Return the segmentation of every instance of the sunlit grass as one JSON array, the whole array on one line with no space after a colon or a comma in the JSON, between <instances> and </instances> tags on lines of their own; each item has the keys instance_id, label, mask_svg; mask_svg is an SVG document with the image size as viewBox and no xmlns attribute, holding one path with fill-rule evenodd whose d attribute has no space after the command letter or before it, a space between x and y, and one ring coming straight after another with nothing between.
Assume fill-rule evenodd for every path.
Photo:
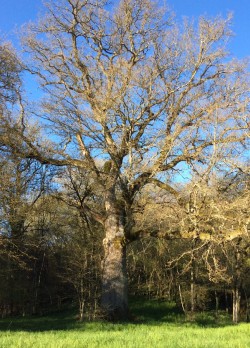
<instances>
[{"instance_id":1,"label":"sunlit grass","mask_svg":"<svg viewBox=\"0 0 250 348\"><path fill-rule=\"evenodd\" d=\"M52 315L47 317L35 318L30 318L8 319L0 320L0 348L7 348L11 347L16 348L37 348L41 347L52 348L73 347L71 348L86 347L106 347L110 348L131 347L145 348L149 347L180 348L185 348L189 347L196 348L250 348L250 325L245 323L237 325L231 325L227 317L221 317L220 321L215 321L212 315L204 314L200 315L192 322L185 320L184 316L177 312L172 305L164 303L136 301L132 305L134 318L134 322L114 324L106 322L80 323L76 321L76 313L68 312L58 315Z\"/></svg>"}]
</instances>

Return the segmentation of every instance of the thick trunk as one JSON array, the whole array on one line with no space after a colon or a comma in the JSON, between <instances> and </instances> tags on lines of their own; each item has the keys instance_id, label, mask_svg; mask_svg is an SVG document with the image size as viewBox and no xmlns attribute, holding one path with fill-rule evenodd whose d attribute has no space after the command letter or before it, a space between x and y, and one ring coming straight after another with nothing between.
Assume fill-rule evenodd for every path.
<instances>
[{"instance_id":1,"label":"thick trunk","mask_svg":"<svg viewBox=\"0 0 250 348\"><path fill-rule=\"evenodd\" d=\"M103 242L104 252L102 286L102 292L101 305L106 314L109 319L114 320L126 319L128 315L128 294L127 283L126 260L126 248L124 226L124 222L119 209L111 199L106 204L107 217L105 224L105 238Z\"/></svg>"}]
</instances>

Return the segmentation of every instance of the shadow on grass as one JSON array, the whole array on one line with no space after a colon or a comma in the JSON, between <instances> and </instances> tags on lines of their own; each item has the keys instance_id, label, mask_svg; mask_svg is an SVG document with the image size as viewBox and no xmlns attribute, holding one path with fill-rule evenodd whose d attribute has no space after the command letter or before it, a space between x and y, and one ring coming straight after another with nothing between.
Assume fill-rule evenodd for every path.
<instances>
[{"instance_id":1,"label":"shadow on grass","mask_svg":"<svg viewBox=\"0 0 250 348\"><path fill-rule=\"evenodd\" d=\"M121 322L116 325L115 323L103 322L97 322L87 326L86 330L94 330L109 331L115 329L120 325L120 329L126 329L126 325L145 325L152 326L165 324L170 323L168 324L179 326L202 327L215 328L228 326L232 324L228 315L221 313L218 318L211 312L197 314L193 317L188 318L176 307L174 303L162 302L154 300L149 301L144 299L137 299L139 298L130 300L131 314L131 320L127 322ZM24 317L0 319L0 331L25 331L32 332L57 331L61 330L65 331L72 330L83 330L87 323L77 321L77 309L70 309L70 310L39 317Z\"/></svg>"},{"instance_id":2,"label":"shadow on grass","mask_svg":"<svg viewBox=\"0 0 250 348\"><path fill-rule=\"evenodd\" d=\"M134 300L134 298L131 302L131 309L132 317L136 323L145 323L149 324L158 323L173 323L182 322L185 318L181 311L177 308L175 304L171 302L166 302L154 300L148 301L144 299L140 299Z\"/></svg>"},{"instance_id":3,"label":"shadow on grass","mask_svg":"<svg viewBox=\"0 0 250 348\"><path fill-rule=\"evenodd\" d=\"M235 325L229 315L224 312L222 312L217 315L213 312L203 312L205 313L200 313L196 314L194 321L197 326L202 327L216 328L221 327L231 326Z\"/></svg>"},{"instance_id":4,"label":"shadow on grass","mask_svg":"<svg viewBox=\"0 0 250 348\"><path fill-rule=\"evenodd\" d=\"M224 312L220 312L217 316L213 311L207 312L196 313L192 316L185 316L180 308L176 307L175 303L167 302L161 302L154 300L149 301L145 301L145 299L138 299L136 300L132 300L131 306L132 310L131 311L134 317L134 321L141 324L154 325L159 325L164 323L175 324L176 326L181 325L196 327L202 327L215 328L229 326L234 325L229 315Z\"/></svg>"},{"instance_id":5,"label":"shadow on grass","mask_svg":"<svg viewBox=\"0 0 250 348\"><path fill-rule=\"evenodd\" d=\"M55 330L74 330L80 327L82 328L84 324L77 321L76 317L77 311L65 311L58 313L54 313L47 316L35 316L19 317L0 319L0 331L20 331L39 332Z\"/></svg>"}]
</instances>

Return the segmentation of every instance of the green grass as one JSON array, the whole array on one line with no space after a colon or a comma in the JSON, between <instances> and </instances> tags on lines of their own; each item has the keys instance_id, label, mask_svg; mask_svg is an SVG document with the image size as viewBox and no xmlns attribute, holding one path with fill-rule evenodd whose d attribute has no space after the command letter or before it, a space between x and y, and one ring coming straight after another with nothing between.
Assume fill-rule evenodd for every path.
<instances>
[{"instance_id":1,"label":"green grass","mask_svg":"<svg viewBox=\"0 0 250 348\"><path fill-rule=\"evenodd\" d=\"M154 302L137 301L132 303L133 313L135 320L133 323L124 323L114 324L106 322L80 323L76 321L76 313L71 311L52 315L45 317L5 319L0 321L0 348L40 348L44 347L49 348L58 348L99 347L118 348L122 347L145 348L149 347L180 348L185 348L189 347L196 348L250 348L250 325L245 323L237 325L231 325L227 317L221 316L219 320L215 320L213 315L203 314L198 315L194 321L188 322L171 304Z\"/></svg>"}]
</instances>

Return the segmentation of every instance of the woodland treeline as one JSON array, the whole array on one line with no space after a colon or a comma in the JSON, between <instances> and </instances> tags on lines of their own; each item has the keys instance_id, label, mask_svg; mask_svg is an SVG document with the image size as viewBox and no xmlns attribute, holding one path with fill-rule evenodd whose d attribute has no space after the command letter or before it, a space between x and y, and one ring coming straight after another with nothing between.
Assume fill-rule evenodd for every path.
<instances>
[{"instance_id":1,"label":"woodland treeline","mask_svg":"<svg viewBox=\"0 0 250 348\"><path fill-rule=\"evenodd\" d=\"M186 20L181 24L175 22L172 13L153 0L122 0L115 4L104 1L74 0L50 1L45 5L44 16L20 30L23 55L4 39L0 43L0 290L0 312L2 316L40 314L59 309L77 301L80 319L108 318L114 320L127 319L129 315L129 295L174 301L187 316L203 310L212 310L217 314L222 310L232 313L233 322L249 319L249 230L250 226L249 129L249 69L247 61L238 61L228 53L227 43L231 36L231 18L201 18L195 22ZM32 82L36 90L32 97L25 90L28 81L35 76L37 80Z\"/></svg>"},{"instance_id":2,"label":"woodland treeline","mask_svg":"<svg viewBox=\"0 0 250 348\"><path fill-rule=\"evenodd\" d=\"M70 168L58 171L51 167L42 165L33 160L26 160L6 155L1 158L1 171L0 192L1 212L0 277L1 281L0 302L1 316L41 314L66 308L76 302L79 306L79 319L93 319L103 317L100 307L103 249L102 243L104 232L100 225L95 222L84 208L82 203L87 200L93 210L99 211L103 210L103 199L96 189L96 183L85 172ZM250 259L249 254L249 176L241 172L236 172L218 178L209 184L197 181L182 186L180 195L177 200L163 190L150 187L139 195L135 203L133 212L135 221L130 242L127 248L127 262L129 289L130 295L175 302L184 313L189 316L200 311L212 310L216 313L226 311L233 314L233 321L249 320Z\"/></svg>"}]
</instances>

